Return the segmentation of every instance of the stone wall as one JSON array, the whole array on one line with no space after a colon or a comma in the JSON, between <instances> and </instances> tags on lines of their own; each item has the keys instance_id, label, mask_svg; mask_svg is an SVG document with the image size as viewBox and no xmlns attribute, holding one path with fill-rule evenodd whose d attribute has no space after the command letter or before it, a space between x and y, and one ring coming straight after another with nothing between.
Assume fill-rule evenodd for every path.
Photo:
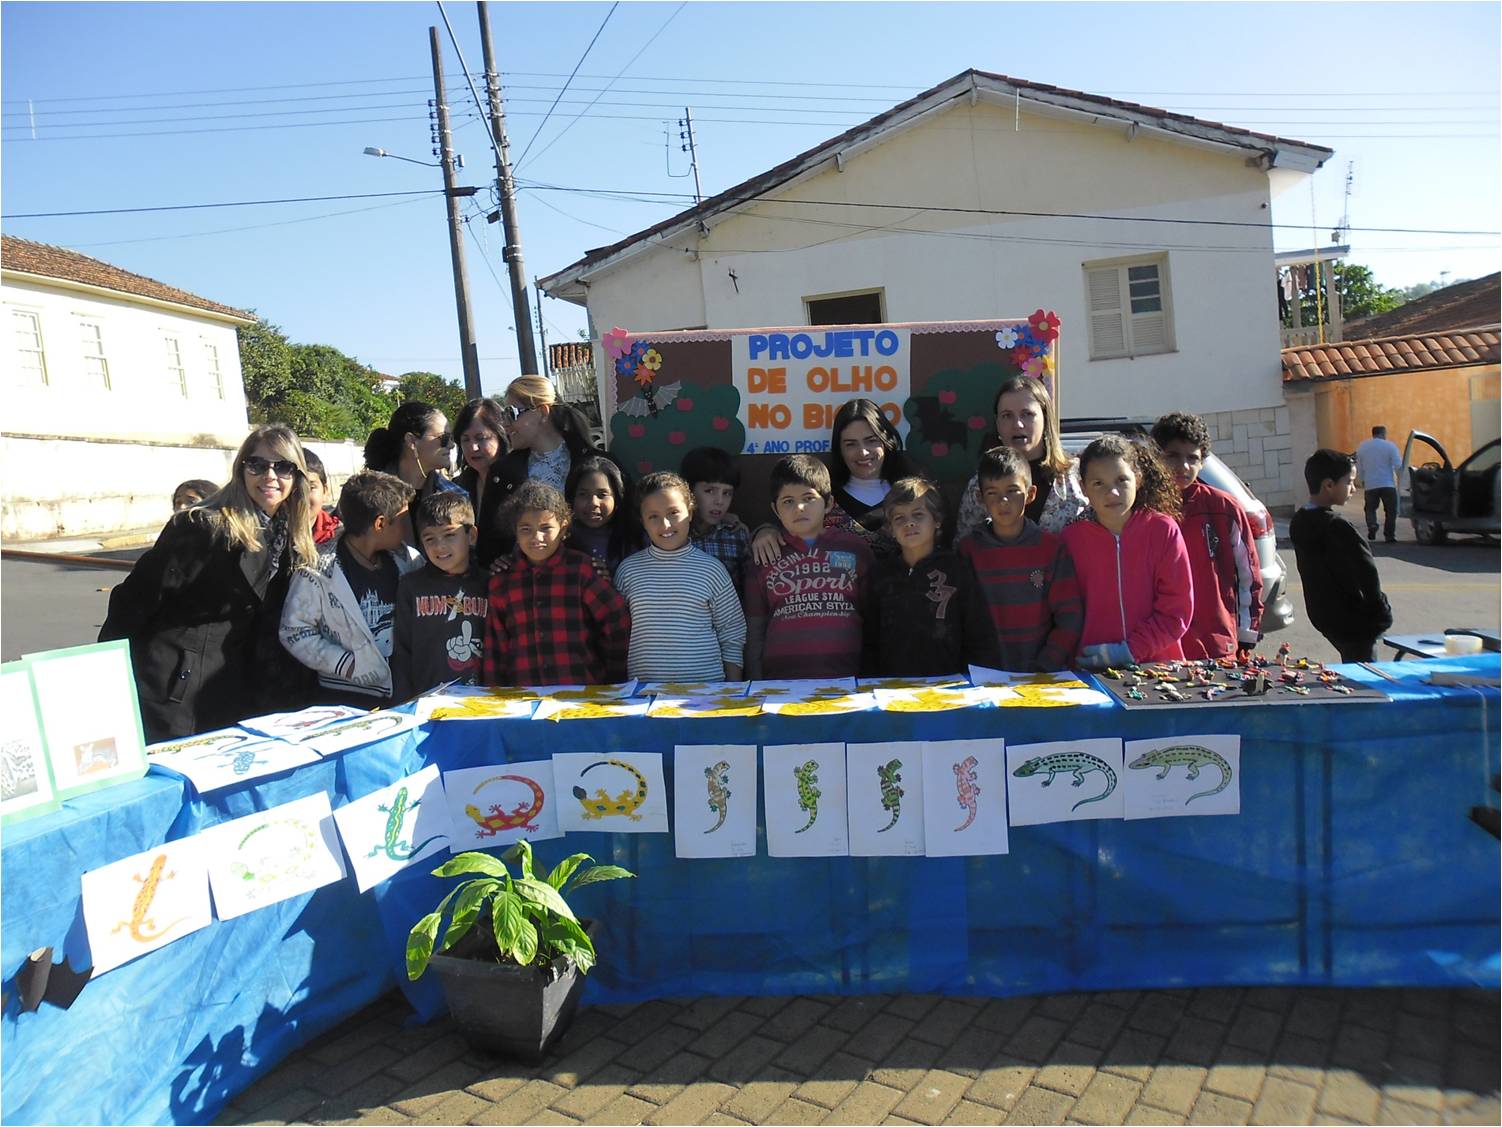
<instances>
[{"instance_id":1,"label":"stone wall","mask_svg":"<svg viewBox=\"0 0 1502 1127\"><path fill-rule=\"evenodd\" d=\"M1288 406L1205 413L1200 414L1209 430L1215 454L1239 475L1257 498L1270 509L1293 507L1302 500L1296 486L1299 472L1294 463L1293 436Z\"/></svg>"}]
</instances>

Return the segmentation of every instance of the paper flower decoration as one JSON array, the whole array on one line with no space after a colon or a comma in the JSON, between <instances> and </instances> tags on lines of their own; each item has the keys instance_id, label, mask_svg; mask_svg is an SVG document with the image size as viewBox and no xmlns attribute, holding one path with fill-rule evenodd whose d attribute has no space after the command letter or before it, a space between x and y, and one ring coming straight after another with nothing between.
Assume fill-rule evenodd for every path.
<instances>
[{"instance_id":1,"label":"paper flower decoration","mask_svg":"<svg viewBox=\"0 0 1502 1127\"><path fill-rule=\"evenodd\" d=\"M645 389L649 388L653 381L654 377L654 372L647 364L643 363L635 368L634 378L639 385Z\"/></svg>"},{"instance_id":2,"label":"paper flower decoration","mask_svg":"<svg viewBox=\"0 0 1502 1127\"><path fill-rule=\"evenodd\" d=\"M1034 314L1029 317L1029 327L1034 337L1041 343L1052 342L1058 338L1059 318L1051 311L1046 312L1039 308Z\"/></svg>"},{"instance_id":3,"label":"paper flower decoration","mask_svg":"<svg viewBox=\"0 0 1502 1127\"><path fill-rule=\"evenodd\" d=\"M1022 368L1028 360L1032 358L1032 354L1029 348L1025 345L1020 344L1011 351L1011 358L1013 362L1017 367Z\"/></svg>"},{"instance_id":4,"label":"paper flower decoration","mask_svg":"<svg viewBox=\"0 0 1502 1127\"><path fill-rule=\"evenodd\" d=\"M628 346L626 341L629 334L623 329L617 326L605 333L602 338L602 344L608 357L613 359L622 356L627 350Z\"/></svg>"},{"instance_id":5,"label":"paper flower decoration","mask_svg":"<svg viewBox=\"0 0 1502 1127\"><path fill-rule=\"evenodd\" d=\"M654 372L660 369L662 364L662 356L654 349L648 349L645 353L642 359L642 364L646 367Z\"/></svg>"},{"instance_id":6,"label":"paper flower decoration","mask_svg":"<svg viewBox=\"0 0 1502 1127\"><path fill-rule=\"evenodd\" d=\"M1008 327L996 332L995 337L998 347L1004 350L1012 349L1017 345L1019 338L1016 327Z\"/></svg>"},{"instance_id":7,"label":"paper flower decoration","mask_svg":"<svg viewBox=\"0 0 1502 1127\"><path fill-rule=\"evenodd\" d=\"M1041 379L1045 373L1045 359L1041 356L1035 356L1027 359L1022 366L1023 375Z\"/></svg>"}]
</instances>

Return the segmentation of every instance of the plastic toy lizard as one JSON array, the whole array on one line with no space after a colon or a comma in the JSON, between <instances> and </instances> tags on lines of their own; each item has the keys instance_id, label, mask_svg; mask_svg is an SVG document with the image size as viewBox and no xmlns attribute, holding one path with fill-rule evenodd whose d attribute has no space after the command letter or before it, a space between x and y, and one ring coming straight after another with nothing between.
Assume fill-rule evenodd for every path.
<instances>
[{"instance_id":1,"label":"plastic toy lizard","mask_svg":"<svg viewBox=\"0 0 1502 1127\"><path fill-rule=\"evenodd\" d=\"M475 793L491 782L502 780L519 782L529 787L532 793L531 799L519 803L508 813L498 804L491 805L489 815L482 815L478 807L472 804L465 805L465 813L481 827L476 833L476 838L495 836L503 830L522 829L528 832L538 831L538 826L533 820L542 810L545 798L543 789L532 779L514 775L502 775L485 779L475 787Z\"/></svg>"},{"instance_id":2,"label":"plastic toy lizard","mask_svg":"<svg viewBox=\"0 0 1502 1127\"><path fill-rule=\"evenodd\" d=\"M818 779L817 775L818 763L811 760L794 769L799 799L799 808L810 814L807 823L795 832L800 833L804 832L814 824L818 815L818 802L821 792L817 786Z\"/></svg>"},{"instance_id":3,"label":"plastic toy lizard","mask_svg":"<svg viewBox=\"0 0 1502 1127\"><path fill-rule=\"evenodd\" d=\"M111 935L127 928L132 939L144 943L153 941L184 921L187 917L180 917L165 926L152 931L143 930L143 926L154 926L148 914L160 881L174 877L175 873L163 873L167 858L165 852L155 858L145 878L138 875L132 877L142 885L135 898L130 919L120 921L112 930Z\"/></svg>"},{"instance_id":4,"label":"plastic toy lizard","mask_svg":"<svg viewBox=\"0 0 1502 1127\"><path fill-rule=\"evenodd\" d=\"M885 832L897 824L901 814L901 798L905 792L900 785L901 779L900 770L903 766L901 759L893 759L883 766L876 767L880 786L882 809L891 811L891 821L885 826L880 828L877 832Z\"/></svg>"},{"instance_id":5,"label":"plastic toy lizard","mask_svg":"<svg viewBox=\"0 0 1502 1127\"><path fill-rule=\"evenodd\" d=\"M617 767L633 775L636 781L636 788L627 788L612 798L602 787L596 789L594 798L589 798L583 787L577 785L572 788L573 795L582 804L585 819L599 820L608 815L623 815L634 821L640 821L643 816L635 812L646 799L648 792L647 780L639 771L627 763L616 759L593 762L580 772L580 777L597 767L609 765Z\"/></svg>"},{"instance_id":6,"label":"plastic toy lizard","mask_svg":"<svg viewBox=\"0 0 1502 1127\"><path fill-rule=\"evenodd\" d=\"M1101 771L1107 779L1107 786L1101 794L1076 802L1071 808L1071 813L1081 805L1102 800L1113 792L1117 783L1117 777L1113 769L1104 761L1094 756L1078 752L1061 752L1027 760L1013 772L1014 777L1025 778L1034 776L1041 772L1047 772L1048 777L1043 783L1044 788L1052 784L1056 773L1071 772L1076 776L1071 786L1078 787L1083 785L1087 772Z\"/></svg>"},{"instance_id":7,"label":"plastic toy lizard","mask_svg":"<svg viewBox=\"0 0 1502 1127\"><path fill-rule=\"evenodd\" d=\"M957 802L967 813L965 821L955 828L954 832L964 831L973 823L977 814L978 800L981 790L977 784L976 768L979 763L975 756L968 756L962 761L951 766L956 776Z\"/></svg>"},{"instance_id":8,"label":"plastic toy lizard","mask_svg":"<svg viewBox=\"0 0 1502 1127\"><path fill-rule=\"evenodd\" d=\"M718 821L703 833L711 833L717 831L725 822L728 811L728 801L731 795L729 787L729 776L730 764L722 760L704 769L708 793L708 804L710 812L718 814Z\"/></svg>"},{"instance_id":9,"label":"plastic toy lizard","mask_svg":"<svg viewBox=\"0 0 1502 1127\"><path fill-rule=\"evenodd\" d=\"M366 856L373 857L384 851L389 860L400 862L409 860L441 835L436 834L419 845L409 846L407 842L400 840L404 820L409 810L415 810L420 804L421 800L411 802L409 807L407 787L399 787L391 806L378 805L377 809L388 814L383 842L372 849ZM405 846L407 853L398 852Z\"/></svg>"},{"instance_id":10,"label":"plastic toy lizard","mask_svg":"<svg viewBox=\"0 0 1502 1127\"><path fill-rule=\"evenodd\" d=\"M1161 780L1166 777L1174 766L1183 764L1188 768L1187 777L1191 781L1198 778L1201 767L1212 765L1220 770L1222 777L1218 787L1195 794L1185 801L1186 806L1196 798L1217 794L1226 789L1232 778L1232 771L1226 760L1212 750L1196 745L1175 745L1140 755L1128 765L1130 769L1161 768L1156 777Z\"/></svg>"}]
</instances>

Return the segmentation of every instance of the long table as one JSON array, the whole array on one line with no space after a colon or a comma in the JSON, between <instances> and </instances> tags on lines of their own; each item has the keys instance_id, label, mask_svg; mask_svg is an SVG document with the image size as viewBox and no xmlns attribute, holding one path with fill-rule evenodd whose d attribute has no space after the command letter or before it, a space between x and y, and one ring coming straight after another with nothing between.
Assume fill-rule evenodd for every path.
<instances>
[{"instance_id":1,"label":"long table","mask_svg":"<svg viewBox=\"0 0 1502 1127\"><path fill-rule=\"evenodd\" d=\"M1469 807L1488 801L1498 764L1498 690L1430 687L1420 679L1434 667L1497 674L1498 656L1380 665L1395 683L1353 666L1341 670L1389 691L1390 702L1135 711L1112 706L738 719L443 722L243 787L202 797L176 776L158 774L68 803L63 810L4 832L1 952L5 982L0 1113L6 1122L201 1122L290 1052L397 985L424 1019L443 1011L436 982L406 983L402 953L408 928L444 891L423 864L360 896L352 879L208 928L90 981L72 1006L19 1014L15 977L31 950L50 945L76 967L88 965L78 893L81 873L229 819L326 790L337 807L434 762L447 769L543 758L559 751L661 751L670 769L675 745L1005 738L1008 742L1238 733L1242 736L1241 815L1013 827L1009 855L975 858L768 858L712 860L676 860L671 835L574 834L536 846L545 864L579 850L638 874L580 892L579 909L604 923L585 1004L679 995L910 992L996 995L1205 985L1497 985L1499 884L1496 841L1467 819Z\"/></svg>"}]
</instances>

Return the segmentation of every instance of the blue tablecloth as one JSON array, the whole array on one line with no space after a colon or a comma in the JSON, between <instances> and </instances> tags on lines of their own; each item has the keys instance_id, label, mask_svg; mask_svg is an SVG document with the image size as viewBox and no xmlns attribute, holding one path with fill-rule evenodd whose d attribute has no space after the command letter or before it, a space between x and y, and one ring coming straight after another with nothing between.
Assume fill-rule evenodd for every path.
<instances>
[{"instance_id":1,"label":"blue tablecloth","mask_svg":"<svg viewBox=\"0 0 1502 1127\"><path fill-rule=\"evenodd\" d=\"M677 995L894 992L1005 994L1223 984L1436 985L1497 981L1498 843L1466 819L1469 807L1495 800L1489 781L1498 768L1498 691L1427 686L1418 678L1436 668L1497 672L1496 655L1384 666L1400 685L1348 666L1344 671L1389 691L1391 702L1127 711L1114 706L748 719L449 722L204 799L176 776L158 775L72 801L60 812L6 830L3 845L3 1117L6 1122L201 1122L286 1054L397 984L425 1017L442 1010L434 982L406 983L401 956L408 928L442 893L426 864L360 896L351 880L206 929L91 981L71 1008L20 1014L14 979L31 950L48 944L86 965L79 901L81 873L231 818L324 790L337 807L434 761L445 769L546 757L558 751L662 751L670 764L674 745L1005 737L1009 742L1236 732L1242 736L1241 815L1014 827L1008 856L963 859L887 858L769 859L713 860L676 860L671 835L574 834L536 847L544 863L579 850L632 869L639 878L580 891L579 910L602 919L601 963L588 979L587 1004Z\"/></svg>"}]
</instances>

